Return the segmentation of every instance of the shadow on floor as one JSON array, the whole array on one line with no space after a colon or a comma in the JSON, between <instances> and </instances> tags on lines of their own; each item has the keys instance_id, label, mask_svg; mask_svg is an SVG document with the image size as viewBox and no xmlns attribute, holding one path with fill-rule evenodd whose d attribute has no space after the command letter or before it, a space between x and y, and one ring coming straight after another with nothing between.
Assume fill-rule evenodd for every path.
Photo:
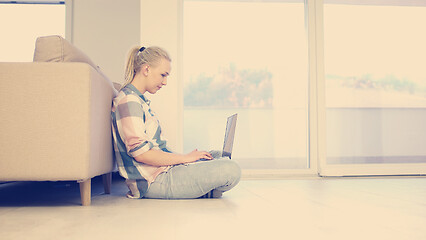
<instances>
[{"instance_id":1,"label":"shadow on floor","mask_svg":"<svg viewBox=\"0 0 426 240\"><path fill-rule=\"evenodd\" d=\"M25 181L23 182L14 182L0 183L0 207L21 207L23 206L28 207L51 206L72 206L81 205L79 184L75 181L58 181L54 182L50 181ZM105 195L103 186L102 177L99 176L92 179L92 203L95 196ZM118 190L119 194L123 194L123 179L117 174L113 174L112 194Z\"/></svg>"}]
</instances>

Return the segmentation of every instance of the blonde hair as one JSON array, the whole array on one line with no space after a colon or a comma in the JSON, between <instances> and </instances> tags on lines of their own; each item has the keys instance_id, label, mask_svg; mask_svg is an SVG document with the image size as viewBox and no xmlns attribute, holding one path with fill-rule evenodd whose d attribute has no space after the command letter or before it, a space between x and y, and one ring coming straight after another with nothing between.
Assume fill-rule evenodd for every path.
<instances>
[{"instance_id":1,"label":"blonde hair","mask_svg":"<svg viewBox=\"0 0 426 240\"><path fill-rule=\"evenodd\" d=\"M154 47L156 46L146 48L142 47L138 47L136 46L131 49L128 54L125 70L125 83L121 86L120 90L130 84L133 80L137 72L139 72L143 64L147 64L151 66L155 66L159 62L161 58L163 58L171 62L171 59L168 53L163 49L159 47Z\"/></svg>"}]
</instances>

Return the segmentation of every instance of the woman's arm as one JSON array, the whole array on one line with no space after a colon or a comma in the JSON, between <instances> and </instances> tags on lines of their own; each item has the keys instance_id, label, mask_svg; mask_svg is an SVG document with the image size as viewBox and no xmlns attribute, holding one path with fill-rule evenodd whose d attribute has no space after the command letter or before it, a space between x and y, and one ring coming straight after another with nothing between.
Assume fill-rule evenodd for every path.
<instances>
[{"instance_id":1,"label":"woman's arm","mask_svg":"<svg viewBox=\"0 0 426 240\"><path fill-rule=\"evenodd\" d=\"M180 154L170 153L155 149L152 149L144 153L135 157L135 160L142 163L154 166L164 166L180 164L185 163L189 163L194 162L200 159L209 159L209 160L213 159L210 153L203 151L198 151L197 149L187 154Z\"/></svg>"}]
</instances>

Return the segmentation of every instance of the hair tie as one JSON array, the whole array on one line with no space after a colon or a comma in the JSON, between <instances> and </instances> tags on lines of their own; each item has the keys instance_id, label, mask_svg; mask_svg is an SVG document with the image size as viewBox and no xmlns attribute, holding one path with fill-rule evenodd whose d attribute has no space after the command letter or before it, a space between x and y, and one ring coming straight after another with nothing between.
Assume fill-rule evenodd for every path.
<instances>
[{"instance_id":1,"label":"hair tie","mask_svg":"<svg viewBox=\"0 0 426 240\"><path fill-rule=\"evenodd\" d=\"M139 50L139 52L141 52L145 50L145 47L141 47Z\"/></svg>"}]
</instances>

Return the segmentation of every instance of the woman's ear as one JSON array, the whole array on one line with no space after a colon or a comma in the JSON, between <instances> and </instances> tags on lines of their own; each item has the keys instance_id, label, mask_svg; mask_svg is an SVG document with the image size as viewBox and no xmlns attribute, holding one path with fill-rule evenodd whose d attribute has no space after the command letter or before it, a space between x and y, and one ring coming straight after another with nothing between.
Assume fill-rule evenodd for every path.
<instances>
[{"instance_id":1,"label":"woman's ear","mask_svg":"<svg viewBox=\"0 0 426 240\"><path fill-rule=\"evenodd\" d=\"M148 76L149 69L149 65L148 64L144 64L141 69L141 73L145 76Z\"/></svg>"}]
</instances>

